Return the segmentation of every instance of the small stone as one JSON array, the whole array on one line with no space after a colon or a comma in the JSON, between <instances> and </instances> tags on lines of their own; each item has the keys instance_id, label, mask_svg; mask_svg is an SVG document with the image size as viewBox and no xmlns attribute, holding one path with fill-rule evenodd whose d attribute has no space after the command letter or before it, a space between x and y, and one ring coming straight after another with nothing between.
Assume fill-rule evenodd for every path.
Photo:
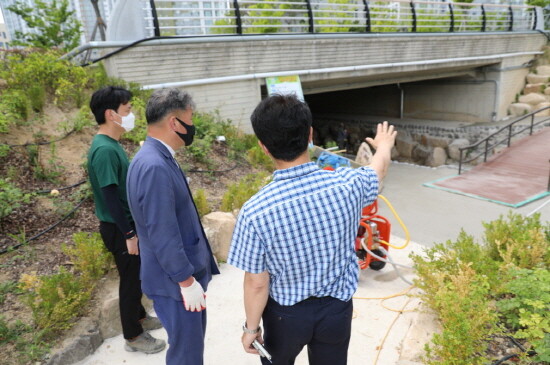
<instances>
[{"instance_id":1,"label":"small stone","mask_svg":"<svg viewBox=\"0 0 550 365\"><path fill-rule=\"evenodd\" d=\"M547 83L549 78L549 76L544 75L532 74L528 74L527 76L527 80L529 84L543 83Z\"/></svg>"}]
</instances>

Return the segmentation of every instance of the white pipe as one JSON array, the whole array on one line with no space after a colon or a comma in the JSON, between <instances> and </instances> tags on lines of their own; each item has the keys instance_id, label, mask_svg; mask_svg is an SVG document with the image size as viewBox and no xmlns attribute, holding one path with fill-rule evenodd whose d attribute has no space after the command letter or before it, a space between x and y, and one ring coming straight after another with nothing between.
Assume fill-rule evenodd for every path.
<instances>
[{"instance_id":1,"label":"white pipe","mask_svg":"<svg viewBox=\"0 0 550 365\"><path fill-rule=\"evenodd\" d=\"M191 80L176 82L146 85L141 88L146 90L151 89L169 88L211 84L259 79L263 79L267 77L272 77L292 75L309 75L323 73L345 72L394 67L429 65L457 62L480 61L488 61L503 58L530 55L536 55L543 54L543 52L520 52L516 53L501 54L489 56L462 57L458 58L438 59L431 60L390 63L338 67L303 70L291 70L274 72L246 74L220 77Z\"/></svg>"}]
</instances>

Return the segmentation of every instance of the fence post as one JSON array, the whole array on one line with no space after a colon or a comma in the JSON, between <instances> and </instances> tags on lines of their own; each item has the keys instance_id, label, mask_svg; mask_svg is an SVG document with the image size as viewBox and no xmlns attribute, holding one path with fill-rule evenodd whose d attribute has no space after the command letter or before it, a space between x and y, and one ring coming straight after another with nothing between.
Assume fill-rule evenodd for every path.
<instances>
[{"instance_id":1,"label":"fence post","mask_svg":"<svg viewBox=\"0 0 550 365\"><path fill-rule=\"evenodd\" d=\"M450 1L448 4L450 15L450 27L449 32L454 32L454 13L453 9L452 4Z\"/></svg>"},{"instance_id":2,"label":"fence post","mask_svg":"<svg viewBox=\"0 0 550 365\"><path fill-rule=\"evenodd\" d=\"M459 148L460 155L459 160L459 169L458 173L459 175L461 174L461 170L463 157L463 149L461 148Z\"/></svg>"},{"instance_id":3,"label":"fence post","mask_svg":"<svg viewBox=\"0 0 550 365\"><path fill-rule=\"evenodd\" d=\"M481 5L482 15L482 26L481 31L484 32L486 31L486 23L487 19L486 18L486 14L485 9L483 4Z\"/></svg>"},{"instance_id":4,"label":"fence post","mask_svg":"<svg viewBox=\"0 0 550 365\"><path fill-rule=\"evenodd\" d=\"M153 18L154 32L155 37L160 37L160 29L156 7L154 0L150 0L150 4Z\"/></svg>"},{"instance_id":5,"label":"fence post","mask_svg":"<svg viewBox=\"0 0 550 365\"><path fill-rule=\"evenodd\" d=\"M509 27L508 31L513 31L513 25L514 19L512 6L509 6L509 19L510 17Z\"/></svg>"},{"instance_id":6,"label":"fence post","mask_svg":"<svg viewBox=\"0 0 550 365\"><path fill-rule=\"evenodd\" d=\"M512 126L511 123L508 128L509 129L508 134L507 148L508 147L510 147L511 143Z\"/></svg>"},{"instance_id":7,"label":"fence post","mask_svg":"<svg viewBox=\"0 0 550 365\"><path fill-rule=\"evenodd\" d=\"M534 112L531 116L530 132L529 135L532 135L533 131L534 121Z\"/></svg>"},{"instance_id":8,"label":"fence post","mask_svg":"<svg viewBox=\"0 0 550 365\"><path fill-rule=\"evenodd\" d=\"M242 25L242 21L239 3L238 4L238 0L235 0L233 1L234 5L236 20L237 34L242 35L243 33Z\"/></svg>"},{"instance_id":9,"label":"fence post","mask_svg":"<svg viewBox=\"0 0 550 365\"><path fill-rule=\"evenodd\" d=\"M411 0L410 3L410 4L412 15L413 19L412 17L413 22L412 27L412 32L416 32L417 30L417 21L416 12L414 4L415 3Z\"/></svg>"},{"instance_id":10,"label":"fence post","mask_svg":"<svg viewBox=\"0 0 550 365\"><path fill-rule=\"evenodd\" d=\"M306 0L307 7L308 11L309 19L309 31L310 33L314 33L315 32L314 23L314 17L312 8L310 0Z\"/></svg>"},{"instance_id":11,"label":"fence post","mask_svg":"<svg viewBox=\"0 0 550 365\"><path fill-rule=\"evenodd\" d=\"M370 9L367 0L363 0L364 5L364 9L366 18L366 32L371 32L371 24Z\"/></svg>"},{"instance_id":12,"label":"fence post","mask_svg":"<svg viewBox=\"0 0 550 365\"><path fill-rule=\"evenodd\" d=\"M485 147L484 158L484 162L488 161L487 160L488 150L488 145L489 139L486 139L485 142Z\"/></svg>"},{"instance_id":13,"label":"fence post","mask_svg":"<svg viewBox=\"0 0 550 365\"><path fill-rule=\"evenodd\" d=\"M533 13L533 25L532 30L536 30L537 28L537 21L538 23L536 7L534 7L531 9Z\"/></svg>"}]
</instances>

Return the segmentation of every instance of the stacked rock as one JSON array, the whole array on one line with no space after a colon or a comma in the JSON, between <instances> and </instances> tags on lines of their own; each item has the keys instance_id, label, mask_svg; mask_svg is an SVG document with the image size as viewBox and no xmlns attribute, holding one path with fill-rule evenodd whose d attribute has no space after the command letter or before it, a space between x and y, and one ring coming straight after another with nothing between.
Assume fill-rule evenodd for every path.
<instances>
[{"instance_id":1,"label":"stacked rock","mask_svg":"<svg viewBox=\"0 0 550 365\"><path fill-rule=\"evenodd\" d=\"M523 95L519 96L518 102L510 105L509 112L512 116L521 116L540 109L550 106L550 65L542 65L537 67L536 68L536 73L531 73L527 75L527 83L523 90ZM547 109L536 114L536 116L550 116L550 109Z\"/></svg>"}]
</instances>

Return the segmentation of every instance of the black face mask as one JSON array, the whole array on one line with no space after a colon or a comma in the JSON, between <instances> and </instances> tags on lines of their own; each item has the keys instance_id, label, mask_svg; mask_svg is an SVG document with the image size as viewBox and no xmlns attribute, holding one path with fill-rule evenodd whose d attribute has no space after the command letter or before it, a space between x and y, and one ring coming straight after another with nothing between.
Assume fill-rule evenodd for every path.
<instances>
[{"instance_id":1,"label":"black face mask","mask_svg":"<svg viewBox=\"0 0 550 365\"><path fill-rule=\"evenodd\" d=\"M185 123L176 117L176 119L182 126L186 128L187 132L187 134L183 134L176 131L175 132L185 143L186 146L190 146L192 143L194 138L195 132L195 126L193 125L189 125Z\"/></svg>"}]
</instances>

